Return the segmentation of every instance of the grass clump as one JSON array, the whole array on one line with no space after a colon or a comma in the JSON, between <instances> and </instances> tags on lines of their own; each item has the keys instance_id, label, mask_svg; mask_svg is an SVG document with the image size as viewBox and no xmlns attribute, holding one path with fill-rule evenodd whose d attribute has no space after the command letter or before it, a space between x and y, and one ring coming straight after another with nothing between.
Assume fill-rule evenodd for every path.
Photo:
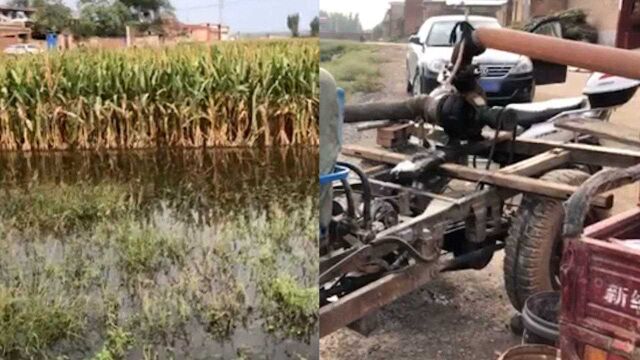
<instances>
[{"instance_id":1,"label":"grass clump","mask_svg":"<svg viewBox=\"0 0 640 360\"><path fill-rule=\"evenodd\" d=\"M52 293L51 289L40 287L33 289L14 287L10 288L0 285L0 358L18 359L23 358L46 357L47 349L61 340L77 338L84 327L83 317L84 307L81 299L69 297L64 293Z\"/></svg>"},{"instance_id":2,"label":"grass clump","mask_svg":"<svg viewBox=\"0 0 640 360\"><path fill-rule=\"evenodd\" d=\"M163 268L167 268L171 266L182 266L185 261L188 249L187 244L183 238L161 232L157 229L150 226L131 222L126 222L123 224L119 224L115 232L114 241L119 261L120 266L127 278L134 279L142 275L152 275Z\"/></svg>"},{"instance_id":3,"label":"grass clump","mask_svg":"<svg viewBox=\"0 0 640 360\"><path fill-rule=\"evenodd\" d=\"M265 315L265 325L268 330L274 332L280 332L288 336L307 339L315 332L318 316L318 307L319 301L318 292L315 287L306 288L300 287L296 281L289 276L287 275L273 278L262 282L261 287L263 293L262 310Z\"/></svg>"},{"instance_id":4,"label":"grass clump","mask_svg":"<svg viewBox=\"0 0 640 360\"><path fill-rule=\"evenodd\" d=\"M39 184L27 189L15 189L6 191L0 198L0 217L11 227L24 232L51 233L60 234L90 229L100 222L118 220L132 211L127 194L120 186L109 184L93 185L80 183L74 185L62 184Z\"/></svg>"},{"instance_id":5,"label":"grass clump","mask_svg":"<svg viewBox=\"0 0 640 360\"><path fill-rule=\"evenodd\" d=\"M246 295L243 288L236 283L226 285L225 288L215 293L211 299L205 300L201 310L205 325L205 331L211 335L216 340L221 341L229 338L238 326L246 323L248 314L245 308Z\"/></svg>"},{"instance_id":6,"label":"grass clump","mask_svg":"<svg viewBox=\"0 0 640 360\"><path fill-rule=\"evenodd\" d=\"M346 92L350 94L358 92L365 93L370 93L378 91L382 88L380 65L384 60L379 53L379 49L374 45L369 45L347 41L321 40L321 54L322 60L320 65L331 73L340 87L344 88ZM322 54L325 50L329 53L326 55Z\"/></svg>"},{"instance_id":7,"label":"grass clump","mask_svg":"<svg viewBox=\"0 0 640 360\"><path fill-rule=\"evenodd\" d=\"M124 359L128 352L134 344L135 340L133 334L119 324L119 310L120 306L116 299L110 298L106 300L106 332L104 344L100 350L93 358L93 360L117 360Z\"/></svg>"}]
</instances>

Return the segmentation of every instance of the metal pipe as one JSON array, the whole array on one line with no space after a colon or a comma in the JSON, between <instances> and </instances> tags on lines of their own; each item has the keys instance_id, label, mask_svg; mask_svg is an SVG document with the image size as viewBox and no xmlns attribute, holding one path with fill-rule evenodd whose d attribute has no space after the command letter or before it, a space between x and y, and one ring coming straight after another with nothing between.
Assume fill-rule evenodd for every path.
<instances>
[{"instance_id":1,"label":"metal pipe","mask_svg":"<svg viewBox=\"0 0 640 360\"><path fill-rule=\"evenodd\" d=\"M640 53L633 51L575 41L561 39L549 36L540 35L508 29L500 29L480 28L474 31L474 40L479 44L486 47L511 52L554 63L569 65L591 70L634 79L640 79Z\"/></svg>"},{"instance_id":2,"label":"metal pipe","mask_svg":"<svg viewBox=\"0 0 640 360\"><path fill-rule=\"evenodd\" d=\"M406 100L385 102L373 102L357 104L353 104L345 106L344 119L344 123L349 123L380 120L412 120L418 117L425 117L428 109L434 103L434 99L427 95L421 95Z\"/></svg>"}]
</instances>

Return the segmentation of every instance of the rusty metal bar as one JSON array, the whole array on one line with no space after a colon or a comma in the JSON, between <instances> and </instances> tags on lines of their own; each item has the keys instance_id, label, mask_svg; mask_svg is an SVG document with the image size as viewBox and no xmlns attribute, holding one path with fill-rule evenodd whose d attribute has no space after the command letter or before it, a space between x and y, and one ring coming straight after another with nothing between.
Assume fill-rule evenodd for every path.
<instances>
[{"instance_id":1,"label":"rusty metal bar","mask_svg":"<svg viewBox=\"0 0 640 360\"><path fill-rule=\"evenodd\" d=\"M550 62L569 65L619 76L636 79L640 79L640 53L606 46L590 44L583 42L567 40L520 31L505 29L480 28L475 30L474 37L476 41L486 47L515 53Z\"/></svg>"},{"instance_id":2,"label":"rusty metal bar","mask_svg":"<svg viewBox=\"0 0 640 360\"><path fill-rule=\"evenodd\" d=\"M421 287L439 275L441 271L445 270L459 261L454 258L450 260L442 260L431 263L414 263L401 272L391 273L347 295L336 302L320 308L320 337L323 337L373 312L381 307L391 303L405 295ZM463 256L477 256L500 249L500 245L492 245Z\"/></svg>"},{"instance_id":3,"label":"rusty metal bar","mask_svg":"<svg viewBox=\"0 0 640 360\"><path fill-rule=\"evenodd\" d=\"M516 154L525 155L536 155L548 150L559 148L569 150L571 154L571 161L577 163L603 166L610 167L629 167L634 165L640 163L640 151L612 148L585 144L567 143L563 143L534 139L516 139L513 145L513 149ZM505 145L498 144L496 150L507 152L511 151L511 144Z\"/></svg>"},{"instance_id":4,"label":"rusty metal bar","mask_svg":"<svg viewBox=\"0 0 640 360\"><path fill-rule=\"evenodd\" d=\"M562 200L566 200L577 188L577 187L544 180L495 171L476 169L456 164L446 163L439 166L438 170L448 176L461 179L488 184L501 188L514 190L520 192L532 193ZM365 159L395 164L408 159L407 155L369 147L354 145L345 145L341 151L347 155L357 156ZM611 208L613 201L613 195L599 195L593 199L593 205L604 208Z\"/></svg>"}]
</instances>

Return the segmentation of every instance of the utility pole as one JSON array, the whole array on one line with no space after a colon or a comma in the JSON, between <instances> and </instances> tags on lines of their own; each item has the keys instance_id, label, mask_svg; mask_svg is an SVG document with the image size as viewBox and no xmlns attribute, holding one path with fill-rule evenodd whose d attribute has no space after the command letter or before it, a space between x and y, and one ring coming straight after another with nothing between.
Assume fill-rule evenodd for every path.
<instances>
[{"instance_id":1,"label":"utility pole","mask_svg":"<svg viewBox=\"0 0 640 360\"><path fill-rule=\"evenodd\" d=\"M218 0L219 21L219 24L222 25L223 23L223 18L224 4L224 0Z\"/></svg>"},{"instance_id":2,"label":"utility pole","mask_svg":"<svg viewBox=\"0 0 640 360\"><path fill-rule=\"evenodd\" d=\"M224 0L218 0L219 19L218 26L218 33L219 41L222 41L222 34L223 18L224 4Z\"/></svg>"}]
</instances>

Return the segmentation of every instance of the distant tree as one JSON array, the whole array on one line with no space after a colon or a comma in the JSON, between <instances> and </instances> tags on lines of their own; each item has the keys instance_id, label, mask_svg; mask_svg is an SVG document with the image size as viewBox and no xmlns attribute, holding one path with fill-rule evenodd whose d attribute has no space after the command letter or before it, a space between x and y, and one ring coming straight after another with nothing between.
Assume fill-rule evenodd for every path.
<instances>
[{"instance_id":1,"label":"distant tree","mask_svg":"<svg viewBox=\"0 0 640 360\"><path fill-rule=\"evenodd\" d=\"M330 31L338 33L361 33L363 29L359 18L359 14L329 13L325 11L320 11L320 16L327 18L327 27Z\"/></svg>"},{"instance_id":2,"label":"distant tree","mask_svg":"<svg viewBox=\"0 0 640 360\"><path fill-rule=\"evenodd\" d=\"M135 24L136 19L129 8L123 3L119 1L112 2L108 0L83 0L81 4L79 20L74 25L73 30L74 34L81 37L96 36L112 37L115 36L123 36L126 32L126 24Z\"/></svg>"},{"instance_id":3,"label":"distant tree","mask_svg":"<svg viewBox=\"0 0 640 360\"><path fill-rule=\"evenodd\" d=\"M169 0L117 0L113 1L93 0L78 0L81 8L84 4L93 4L97 2L106 3L119 6L124 5L134 17L138 17L138 21L143 22L151 21L155 19L159 19L161 13L173 13L173 7Z\"/></svg>"},{"instance_id":4,"label":"distant tree","mask_svg":"<svg viewBox=\"0 0 640 360\"><path fill-rule=\"evenodd\" d=\"M68 28L72 21L72 10L61 1L63 0L34 0L30 5L36 9L36 11L33 17L34 24L32 28L34 37L39 38L44 37L49 32L59 32Z\"/></svg>"},{"instance_id":5,"label":"distant tree","mask_svg":"<svg viewBox=\"0 0 640 360\"><path fill-rule=\"evenodd\" d=\"M316 16L311 22L310 24L311 36L315 36L314 37L319 35L320 25L320 21L318 16Z\"/></svg>"},{"instance_id":6,"label":"distant tree","mask_svg":"<svg viewBox=\"0 0 640 360\"><path fill-rule=\"evenodd\" d=\"M299 14L297 13L295 14L289 15L287 18L287 26L291 32L293 37L298 37L299 35Z\"/></svg>"}]
</instances>

